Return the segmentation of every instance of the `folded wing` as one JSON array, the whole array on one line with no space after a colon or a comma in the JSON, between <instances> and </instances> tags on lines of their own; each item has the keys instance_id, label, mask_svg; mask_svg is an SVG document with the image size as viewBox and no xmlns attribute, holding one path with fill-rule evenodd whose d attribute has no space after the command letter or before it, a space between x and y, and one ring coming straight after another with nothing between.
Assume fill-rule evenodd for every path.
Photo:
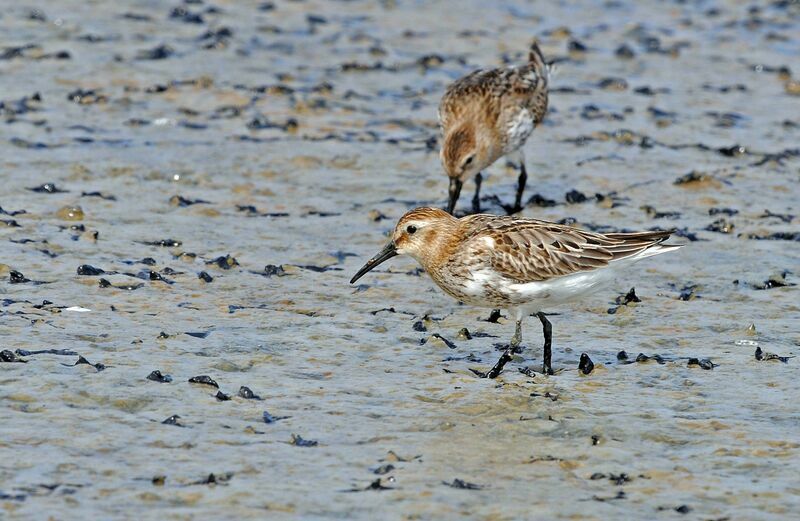
<instances>
[{"instance_id":1,"label":"folded wing","mask_svg":"<svg viewBox=\"0 0 800 521\"><path fill-rule=\"evenodd\" d=\"M646 232L599 234L543 221L505 218L475 221L477 227L468 246L475 256L479 256L499 274L518 283L533 282L595 269L606 266L611 262L639 256L649 256L648 250L655 248L670 236L671 231L650 231Z\"/></svg>"}]
</instances>

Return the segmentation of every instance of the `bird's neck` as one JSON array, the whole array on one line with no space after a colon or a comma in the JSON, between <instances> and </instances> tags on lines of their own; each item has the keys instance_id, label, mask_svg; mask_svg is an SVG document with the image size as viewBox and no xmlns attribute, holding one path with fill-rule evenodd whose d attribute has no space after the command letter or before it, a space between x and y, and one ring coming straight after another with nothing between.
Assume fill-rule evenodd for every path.
<instances>
[{"instance_id":1,"label":"bird's neck","mask_svg":"<svg viewBox=\"0 0 800 521\"><path fill-rule=\"evenodd\" d=\"M427 272L435 271L449 260L459 244L461 239L459 222L456 218L451 218L447 221L442 223L434 229L428 231L426 247L417 254L416 259Z\"/></svg>"}]
</instances>

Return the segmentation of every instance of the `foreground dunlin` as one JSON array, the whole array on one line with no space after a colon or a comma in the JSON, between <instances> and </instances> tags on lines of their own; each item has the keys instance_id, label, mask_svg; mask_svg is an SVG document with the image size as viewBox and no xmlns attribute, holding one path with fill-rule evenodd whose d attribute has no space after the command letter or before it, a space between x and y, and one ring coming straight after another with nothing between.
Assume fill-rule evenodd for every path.
<instances>
[{"instance_id":1,"label":"foreground dunlin","mask_svg":"<svg viewBox=\"0 0 800 521\"><path fill-rule=\"evenodd\" d=\"M395 255L409 255L419 262L437 285L449 295L467 304L480 307L507 309L516 321L516 328L508 349L493 369L481 376L496 377L521 343L522 320L535 313L543 324L544 336L543 372L551 375L551 325L541 310L580 299L613 279L619 270L638 260L678 249L682 246L662 244L671 235L672 231L652 231L600 234L540 220L482 214L468 216L458 219L440 209L422 207L408 212L397 223L389 243L357 272L350 282L354 283L366 273Z\"/></svg>"},{"instance_id":2,"label":"foreground dunlin","mask_svg":"<svg viewBox=\"0 0 800 521\"><path fill-rule=\"evenodd\" d=\"M448 212L453 213L464 182L474 175L476 186L473 207L474 212L480 212L479 194L482 177L481 171L503 156L507 156L519 165L520 172L514 205L507 208L510 214L519 211L522 206L522 197L527 178L522 147L533 130L542 120L547 110L548 100L548 69L538 45L535 41L530 50L527 64L523 66L476 71L456 81L447 88L439 107L439 117L443 138L440 154L443 167L450 180Z\"/></svg>"}]
</instances>

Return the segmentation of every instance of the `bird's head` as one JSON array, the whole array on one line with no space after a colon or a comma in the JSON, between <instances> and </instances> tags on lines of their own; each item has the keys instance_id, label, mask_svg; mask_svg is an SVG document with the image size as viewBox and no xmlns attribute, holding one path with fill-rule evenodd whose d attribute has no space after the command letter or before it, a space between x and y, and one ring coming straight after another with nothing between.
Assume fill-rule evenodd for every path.
<instances>
[{"instance_id":1,"label":"bird's head","mask_svg":"<svg viewBox=\"0 0 800 521\"><path fill-rule=\"evenodd\" d=\"M451 237L450 228L457 220L445 211L435 208L422 207L410 211L401 217L396 225L389 243L363 266L349 282L353 283L380 264L396 255L409 255L425 267L434 261L442 246Z\"/></svg>"}]
</instances>

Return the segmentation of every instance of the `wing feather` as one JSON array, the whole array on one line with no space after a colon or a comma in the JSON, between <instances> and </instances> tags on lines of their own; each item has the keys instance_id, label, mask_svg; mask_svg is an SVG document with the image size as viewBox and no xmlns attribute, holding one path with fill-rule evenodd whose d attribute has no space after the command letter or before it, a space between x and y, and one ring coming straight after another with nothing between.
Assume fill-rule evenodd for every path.
<instances>
[{"instance_id":1,"label":"wing feather","mask_svg":"<svg viewBox=\"0 0 800 521\"><path fill-rule=\"evenodd\" d=\"M479 256L501 276L519 283L539 281L603 267L612 262L636 255L668 238L671 231L601 234L539 220L477 215L466 218L468 239L464 244L471 254ZM492 239L492 247L487 247L487 237Z\"/></svg>"}]
</instances>

